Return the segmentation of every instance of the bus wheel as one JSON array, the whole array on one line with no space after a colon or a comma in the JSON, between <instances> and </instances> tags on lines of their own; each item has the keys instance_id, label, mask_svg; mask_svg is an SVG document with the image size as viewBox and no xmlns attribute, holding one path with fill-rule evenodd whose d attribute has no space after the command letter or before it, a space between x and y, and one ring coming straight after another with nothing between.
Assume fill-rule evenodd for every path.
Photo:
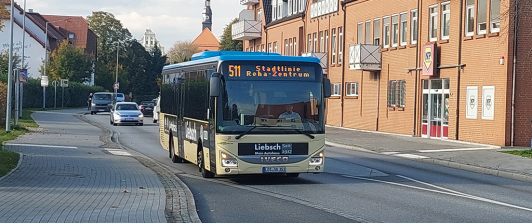
<instances>
[{"instance_id":1,"label":"bus wheel","mask_svg":"<svg viewBox=\"0 0 532 223\"><path fill-rule=\"evenodd\" d=\"M169 153L171 159L173 163L183 163L183 159L180 157L175 155L175 150L173 144L173 140L171 139L172 141L170 143L170 150L169 148L170 153L170 155Z\"/></svg>"},{"instance_id":2,"label":"bus wheel","mask_svg":"<svg viewBox=\"0 0 532 223\"><path fill-rule=\"evenodd\" d=\"M203 152L204 151L200 150L198 152L198 166L203 178L212 178L214 177L214 173L211 172L206 170L205 168L203 156Z\"/></svg>"},{"instance_id":3,"label":"bus wheel","mask_svg":"<svg viewBox=\"0 0 532 223\"><path fill-rule=\"evenodd\" d=\"M295 178L299 176L299 173L287 173L287 177L294 177Z\"/></svg>"}]
</instances>

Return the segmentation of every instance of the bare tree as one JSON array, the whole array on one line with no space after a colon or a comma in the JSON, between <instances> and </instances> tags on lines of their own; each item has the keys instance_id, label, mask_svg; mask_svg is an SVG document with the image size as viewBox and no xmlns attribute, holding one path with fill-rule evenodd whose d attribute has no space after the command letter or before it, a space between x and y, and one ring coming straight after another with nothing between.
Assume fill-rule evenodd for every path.
<instances>
[{"instance_id":1,"label":"bare tree","mask_svg":"<svg viewBox=\"0 0 532 223\"><path fill-rule=\"evenodd\" d=\"M199 52L199 50L197 46L193 44L189 41L178 41L171 47L167 54L168 62L169 64L183 62L191 60L192 55L195 53Z\"/></svg>"}]
</instances>

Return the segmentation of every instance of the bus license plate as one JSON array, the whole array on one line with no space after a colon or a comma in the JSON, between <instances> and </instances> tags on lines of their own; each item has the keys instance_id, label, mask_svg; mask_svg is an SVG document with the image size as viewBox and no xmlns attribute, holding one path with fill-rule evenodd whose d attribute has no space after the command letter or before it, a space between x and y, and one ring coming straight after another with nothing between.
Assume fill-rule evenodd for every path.
<instances>
[{"instance_id":1,"label":"bus license plate","mask_svg":"<svg viewBox=\"0 0 532 223\"><path fill-rule=\"evenodd\" d=\"M286 167L263 167L263 173L285 173L286 171Z\"/></svg>"}]
</instances>

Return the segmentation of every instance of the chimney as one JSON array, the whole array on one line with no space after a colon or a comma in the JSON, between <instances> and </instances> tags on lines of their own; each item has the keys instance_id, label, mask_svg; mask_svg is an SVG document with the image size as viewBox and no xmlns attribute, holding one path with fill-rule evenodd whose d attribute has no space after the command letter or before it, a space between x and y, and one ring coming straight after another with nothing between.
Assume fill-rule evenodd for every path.
<instances>
[{"instance_id":1,"label":"chimney","mask_svg":"<svg viewBox=\"0 0 532 223\"><path fill-rule=\"evenodd\" d=\"M29 14L30 13L33 13L33 9L28 9Z\"/></svg>"}]
</instances>

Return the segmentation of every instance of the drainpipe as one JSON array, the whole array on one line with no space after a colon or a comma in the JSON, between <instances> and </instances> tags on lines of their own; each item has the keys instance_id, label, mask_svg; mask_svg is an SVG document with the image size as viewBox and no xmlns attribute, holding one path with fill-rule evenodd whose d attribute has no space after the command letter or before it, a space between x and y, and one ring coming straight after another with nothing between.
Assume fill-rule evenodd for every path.
<instances>
[{"instance_id":1,"label":"drainpipe","mask_svg":"<svg viewBox=\"0 0 532 223\"><path fill-rule=\"evenodd\" d=\"M417 23L418 32L416 33L417 37L416 51L416 55L415 60L416 60L415 65L415 84L414 105L414 121L413 132L413 136L416 136L417 122L417 106L418 100L417 102L418 94L418 72L419 72L417 68L419 67L419 54L420 34L420 6L420 0L418 0L417 3Z\"/></svg>"},{"instance_id":2,"label":"drainpipe","mask_svg":"<svg viewBox=\"0 0 532 223\"><path fill-rule=\"evenodd\" d=\"M515 107L516 77L516 65L517 61L518 39L518 24L519 26L518 19L518 2L520 1L515 1L514 22L514 46L513 53L512 84L512 96L511 119L512 117L511 124L511 144L512 148L514 146L515 128Z\"/></svg>"},{"instance_id":3,"label":"drainpipe","mask_svg":"<svg viewBox=\"0 0 532 223\"><path fill-rule=\"evenodd\" d=\"M455 139L459 141L459 128L460 108L460 95L461 87L460 83L461 77L461 73L462 67L458 67L457 78L457 94L456 115L456 128ZM460 65L462 64L461 60L462 54L462 40L463 30L462 26L463 20L463 0L460 0L460 15L459 24L460 30L459 28L458 55L458 64Z\"/></svg>"},{"instance_id":4,"label":"drainpipe","mask_svg":"<svg viewBox=\"0 0 532 223\"><path fill-rule=\"evenodd\" d=\"M346 64L345 55L346 55L345 50L345 39L346 33L347 33L345 28L346 26L346 10L345 1L342 1L343 18L342 37L342 64L341 69L342 67L342 79L341 77L342 82L341 89L342 89L341 96L341 125L339 126L343 127L344 119L344 102L345 96L344 98L345 84L345 62Z\"/></svg>"}]
</instances>

